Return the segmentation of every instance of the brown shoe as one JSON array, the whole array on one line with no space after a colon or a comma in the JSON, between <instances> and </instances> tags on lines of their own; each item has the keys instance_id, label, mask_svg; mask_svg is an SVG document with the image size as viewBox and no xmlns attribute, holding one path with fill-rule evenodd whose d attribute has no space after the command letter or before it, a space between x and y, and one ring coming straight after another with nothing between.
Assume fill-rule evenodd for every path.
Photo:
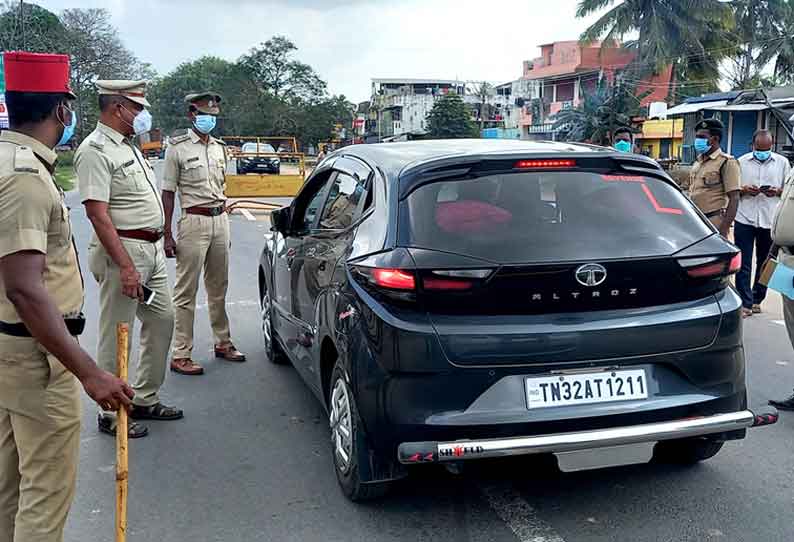
<instances>
[{"instance_id":1,"label":"brown shoe","mask_svg":"<svg viewBox=\"0 0 794 542\"><path fill-rule=\"evenodd\" d=\"M181 374L193 376L203 374L204 370L202 366L196 363L189 358L176 358L172 360L170 367L171 371Z\"/></svg>"},{"instance_id":2,"label":"brown shoe","mask_svg":"<svg viewBox=\"0 0 794 542\"><path fill-rule=\"evenodd\" d=\"M234 362L242 362L246 361L246 356L235 348L235 347L231 342L224 345L215 345L214 349L216 358L219 358Z\"/></svg>"}]
</instances>

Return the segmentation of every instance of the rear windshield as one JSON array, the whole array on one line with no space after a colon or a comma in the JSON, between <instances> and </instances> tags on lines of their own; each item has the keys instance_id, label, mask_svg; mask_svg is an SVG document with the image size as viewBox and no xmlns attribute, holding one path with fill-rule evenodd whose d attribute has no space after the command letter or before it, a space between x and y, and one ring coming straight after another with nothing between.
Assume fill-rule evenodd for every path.
<instances>
[{"instance_id":1,"label":"rear windshield","mask_svg":"<svg viewBox=\"0 0 794 542\"><path fill-rule=\"evenodd\" d=\"M486 176L473 179L445 180L425 185L412 192L400 205L398 233L400 245L458 253L501 263L519 263L592 260L670 255L712 234L712 230L699 218L691 204L678 190L658 179L640 176L606 175L589 172L528 172Z\"/></svg>"}]
</instances>

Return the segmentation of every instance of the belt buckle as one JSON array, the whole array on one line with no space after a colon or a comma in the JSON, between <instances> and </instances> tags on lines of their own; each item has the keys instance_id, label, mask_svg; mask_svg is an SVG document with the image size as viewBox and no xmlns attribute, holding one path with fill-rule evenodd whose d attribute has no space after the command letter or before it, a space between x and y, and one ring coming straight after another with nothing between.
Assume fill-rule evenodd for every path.
<instances>
[{"instance_id":1,"label":"belt buckle","mask_svg":"<svg viewBox=\"0 0 794 542\"><path fill-rule=\"evenodd\" d=\"M223 212L223 208L222 206L218 206L211 209L211 215L214 216L220 216Z\"/></svg>"}]
</instances>

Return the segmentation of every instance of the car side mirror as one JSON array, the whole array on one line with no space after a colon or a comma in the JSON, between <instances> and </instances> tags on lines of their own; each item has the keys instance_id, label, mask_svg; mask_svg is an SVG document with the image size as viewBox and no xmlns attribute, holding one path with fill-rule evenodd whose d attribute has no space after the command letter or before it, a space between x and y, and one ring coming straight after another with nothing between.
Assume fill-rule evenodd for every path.
<instances>
[{"instance_id":1,"label":"car side mirror","mask_svg":"<svg viewBox=\"0 0 794 542\"><path fill-rule=\"evenodd\" d=\"M285 236L289 236L289 230L291 211L291 207L283 207L283 208L275 210L271 212L271 230L278 232Z\"/></svg>"}]
</instances>

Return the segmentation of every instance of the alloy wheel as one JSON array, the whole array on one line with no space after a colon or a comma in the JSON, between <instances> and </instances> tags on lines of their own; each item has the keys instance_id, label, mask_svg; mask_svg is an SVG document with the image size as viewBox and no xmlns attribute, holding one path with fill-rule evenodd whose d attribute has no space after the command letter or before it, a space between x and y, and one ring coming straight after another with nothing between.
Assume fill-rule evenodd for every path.
<instances>
[{"instance_id":1,"label":"alloy wheel","mask_svg":"<svg viewBox=\"0 0 794 542\"><path fill-rule=\"evenodd\" d=\"M341 472L346 473L350 469L353 451L353 435L350 396L347 386L341 377L335 381L331 396L331 404L330 421L332 437L337 466Z\"/></svg>"}]
</instances>

